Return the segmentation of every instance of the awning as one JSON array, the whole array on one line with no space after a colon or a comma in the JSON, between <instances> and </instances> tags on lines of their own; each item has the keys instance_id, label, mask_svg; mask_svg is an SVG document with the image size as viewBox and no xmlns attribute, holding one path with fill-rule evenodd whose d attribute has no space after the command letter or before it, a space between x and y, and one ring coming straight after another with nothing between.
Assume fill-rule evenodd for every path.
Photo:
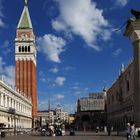
<instances>
[{"instance_id":1,"label":"awning","mask_svg":"<svg viewBox=\"0 0 140 140\"><path fill-rule=\"evenodd\" d=\"M7 124L8 123L7 120L4 116L0 116L0 123Z\"/></svg>"}]
</instances>

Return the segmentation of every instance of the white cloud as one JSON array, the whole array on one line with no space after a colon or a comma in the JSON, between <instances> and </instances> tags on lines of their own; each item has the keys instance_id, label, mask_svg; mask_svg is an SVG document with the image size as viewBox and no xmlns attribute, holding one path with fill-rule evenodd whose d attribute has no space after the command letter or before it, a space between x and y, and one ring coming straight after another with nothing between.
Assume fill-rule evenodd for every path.
<instances>
[{"instance_id":1,"label":"white cloud","mask_svg":"<svg viewBox=\"0 0 140 140\"><path fill-rule=\"evenodd\" d=\"M60 37L56 37L56 36L49 34L47 34L42 37L38 37L37 40L38 47L39 51L40 51L46 54L48 59L54 62L59 63L61 62L59 55L64 51L64 47L66 44L65 40Z\"/></svg>"},{"instance_id":2,"label":"white cloud","mask_svg":"<svg viewBox=\"0 0 140 140\"><path fill-rule=\"evenodd\" d=\"M4 27L5 25L3 21L2 20L3 15L2 11L3 7L2 4L2 0L0 0L0 27Z\"/></svg>"},{"instance_id":3,"label":"white cloud","mask_svg":"<svg viewBox=\"0 0 140 140\"><path fill-rule=\"evenodd\" d=\"M78 95L79 95L83 93L82 91L77 91L73 94Z\"/></svg>"},{"instance_id":4,"label":"white cloud","mask_svg":"<svg viewBox=\"0 0 140 140\"><path fill-rule=\"evenodd\" d=\"M39 71L39 77L44 77L45 75L43 71Z\"/></svg>"},{"instance_id":5,"label":"white cloud","mask_svg":"<svg viewBox=\"0 0 140 140\"><path fill-rule=\"evenodd\" d=\"M116 52L113 52L113 56L117 57L119 55L121 55L119 54L123 51L122 50L121 48L118 49L114 51Z\"/></svg>"},{"instance_id":6,"label":"white cloud","mask_svg":"<svg viewBox=\"0 0 140 140\"><path fill-rule=\"evenodd\" d=\"M2 57L0 57L0 75L3 71L3 65L5 64L2 59Z\"/></svg>"},{"instance_id":7,"label":"white cloud","mask_svg":"<svg viewBox=\"0 0 140 140\"><path fill-rule=\"evenodd\" d=\"M15 67L13 66L6 66L1 57L0 58L0 75L2 75L4 79L4 80L6 83L11 85L14 86L15 82Z\"/></svg>"},{"instance_id":8,"label":"white cloud","mask_svg":"<svg viewBox=\"0 0 140 140\"><path fill-rule=\"evenodd\" d=\"M58 77L55 79L55 83L60 86L64 85L64 83L66 79L65 77Z\"/></svg>"},{"instance_id":9,"label":"white cloud","mask_svg":"<svg viewBox=\"0 0 140 140\"><path fill-rule=\"evenodd\" d=\"M56 101L57 100L65 98L64 97L64 95L62 94L59 94L55 95L55 97Z\"/></svg>"},{"instance_id":10,"label":"white cloud","mask_svg":"<svg viewBox=\"0 0 140 140\"><path fill-rule=\"evenodd\" d=\"M7 66L3 69L5 70L4 75L4 80L9 84L13 86L15 86L15 67L13 66Z\"/></svg>"},{"instance_id":11,"label":"white cloud","mask_svg":"<svg viewBox=\"0 0 140 140\"><path fill-rule=\"evenodd\" d=\"M128 0L116 0L116 5L119 6L126 6L128 2Z\"/></svg>"},{"instance_id":12,"label":"white cloud","mask_svg":"<svg viewBox=\"0 0 140 140\"><path fill-rule=\"evenodd\" d=\"M78 86L81 84L78 82L77 82L73 85Z\"/></svg>"},{"instance_id":13,"label":"white cloud","mask_svg":"<svg viewBox=\"0 0 140 140\"><path fill-rule=\"evenodd\" d=\"M52 68L49 70L53 73L56 73L60 70L56 67Z\"/></svg>"},{"instance_id":14,"label":"white cloud","mask_svg":"<svg viewBox=\"0 0 140 140\"><path fill-rule=\"evenodd\" d=\"M44 83L46 83L46 79L42 77L41 79L40 77L40 81Z\"/></svg>"},{"instance_id":15,"label":"white cloud","mask_svg":"<svg viewBox=\"0 0 140 140\"><path fill-rule=\"evenodd\" d=\"M9 41L7 40L1 45L3 46L1 46L3 51L2 51L4 55L6 55L11 52L11 51L9 47Z\"/></svg>"},{"instance_id":16,"label":"white cloud","mask_svg":"<svg viewBox=\"0 0 140 140\"><path fill-rule=\"evenodd\" d=\"M9 42L10 41L6 40L1 47L3 48L7 48L9 46Z\"/></svg>"},{"instance_id":17,"label":"white cloud","mask_svg":"<svg viewBox=\"0 0 140 140\"><path fill-rule=\"evenodd\" d=\"M2 11L3 7L2 4L2 0L0 0L0 17L3 17Z\"/></svg>"},{"instance_id":18,"label":"white cloud","mask_svg":"<svg viewBox=\"0 0 140 140\"><path fill-rule=\"evenodd\" d=\"M46 77L43 71L39 71L39 79L41 82L46 83L47 81L45 77Z\"/></svg>"},{"instance_id":19,"label":"white cloud","mask_svg":"<svg viewBox=\"0 0 140 140\"><path fill-rule=\"evenodd\" d=\"M0 21L0 27L4 27L5 25L3 21L2 20L1 18Z\"/></svg>"},{"instance_id":20,"label":"white cloud","mask_svg":"<svg viewBox=\"0 0 140 140\"><path fill-rule=\"evenodd\" d=\"M68 66L64 68L64 70L69 71L70 70L74 70L75 68L71 66Z\"/></svg>"},{"instance_id":21,"label":"white cloud","mask_svg":"<svg viewBox=\"0 0 140 140\"><path fill-rule=\"evenodd\" d=\"M99 51L101 49L98 45L98 39L104 40L105 41L111 38L111 31L109 26L110 26L108 22L103 16L103 10L99 9L96 7L96 3L91 0L72 0L68 1L64 0L56 0L59 4L60 15L59 15L56 19L52 20L52 25L54 29L58 31L63 31L71 33L69 34L74 34L79 36L82 37L87 44L89 46Z\"/></svg>"},{"instance_id":22,"label":"white cloud","mask_svg":"<svg viewBox=\"0 0 140 140\"><path fill-rule=\"evenodd\" d=\"M83 90L87 91L90 89L88 88L86 88Z\"/></svg>"},{"instance_id":23,"label":"white cloud","mask_svg":"<svg viewBox=\"0 0 140 140\"><path fill-rule=\"evenodd\" d=\"M77 86L75 86L71 89L78 90L79 90L79 87Z\"/></svg>"}]
</instances>

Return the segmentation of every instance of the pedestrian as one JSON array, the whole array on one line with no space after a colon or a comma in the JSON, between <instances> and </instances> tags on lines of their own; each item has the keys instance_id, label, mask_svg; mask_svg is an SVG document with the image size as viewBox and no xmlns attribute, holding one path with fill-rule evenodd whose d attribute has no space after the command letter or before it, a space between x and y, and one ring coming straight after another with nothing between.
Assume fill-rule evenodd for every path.
<instances>
[{"instance_id":1,"label":"pedestrian","mask_svg":"<svg viewBox=\"0 0 140 140\"><path fill-rule=\"evenodd\" d=\"M108 127L104 126L104 132L107 133L107 128Z\"/></svg>"},{"instance_id":2,"label":"pedestrian","mask_svg":"<svg viewBox=\"0 0 140 140\"><path fill-rule=\"evenodd\" d=\"M135 128L135 124L133 124L135 123L131 124L130 129L130 140L136 140L135 131L136 131Z\"/></svg>"},{"instance_id":3,"label":"pedestrian","mask_svg":"<svg viewBox=\"0 0 140 140\"><path fill-rule=\"evenodd\" d=\"M131 127L130 129L130 123L127 123L126 130L127 136L127 140L130 140L130 131Z\"/></svg>"},{"instance_id":4,"label":"pedestrian","mask_svg":"<svg viewBox=\"0 0 140 140\"><path fill-rule=\"evenodd\" d=\"M112 135L111 134L111 125L109 124L108 123L107 128L108 136Z\"/></svg>"},{"instance_id":5,"label":"pedestrian","mask_svg":"<svg viewBox=\"0 0 140 140\"><path fill-rule=\"evenodd\" d=\"M96 133L100 132L99 131L99 126L97 126L96 129Z\"/></svg>"}]
</instances>

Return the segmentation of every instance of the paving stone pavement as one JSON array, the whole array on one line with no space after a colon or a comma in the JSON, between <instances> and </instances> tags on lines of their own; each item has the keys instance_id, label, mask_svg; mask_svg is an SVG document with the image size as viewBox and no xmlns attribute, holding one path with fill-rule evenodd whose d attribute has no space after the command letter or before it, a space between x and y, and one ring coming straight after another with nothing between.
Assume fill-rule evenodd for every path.
<instances>
[{"instance_id":1,"label":"paving stone pavement","mask_svg":"<svg viewBox=\"0 0 140 140\"><path fill-rule=\"evenodd\" d=\"M59 136L51 137L47 136L33 135L27 135L23 134L23 135L12 136L8 136L4 138L2 138L0 139L7 140L126 140L126 137L124 136L117 136L114 134L111 135L113 136L107 136L106 134L100 133L96 134L98 133L88 132L76 132L76 135L74 136L69 136L68 133L64 136ZM140 137L137 137L136 140L140 140Z\"/></svg>"}]
</instances>

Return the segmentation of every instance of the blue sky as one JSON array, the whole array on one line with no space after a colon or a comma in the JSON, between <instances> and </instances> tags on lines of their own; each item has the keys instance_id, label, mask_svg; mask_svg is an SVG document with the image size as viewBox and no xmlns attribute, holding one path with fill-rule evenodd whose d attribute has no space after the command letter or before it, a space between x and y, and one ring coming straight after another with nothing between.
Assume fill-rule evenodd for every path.
<instances>
[{"instance_id":1,"label":"blue sky","mask_svg":"<svg viewBox=\"0 0 140 140\"><path fill-rule=\"evenodd\" d=\"M88 96L89 93L94 92L101 91L104 85L105 85L109 88L118 75L122 62L127 66L132 58L132 46L130 40L123 36L124 29L117 32L114 30L116 29L124 24L131 15L130 10L131 8L139 10L140 0L131 1L133 0L58 0L29 0L29 10L36 38L36 46L38 51L37 56L37 83L38 103L39 109L48 109L48 99L50 99L51 104L51 108L53 108L58 104L62 105L64 111L73 112L76 110L76 102L78 98ZM4 75L6 81L10 84L14 84L14 71L15 67L14 48L14 41L16 33L16 28L23 9L24 4L23 0L16 0L12 1L6 0L0 0L0 75Z\"/></svg>"}]
</instances>

